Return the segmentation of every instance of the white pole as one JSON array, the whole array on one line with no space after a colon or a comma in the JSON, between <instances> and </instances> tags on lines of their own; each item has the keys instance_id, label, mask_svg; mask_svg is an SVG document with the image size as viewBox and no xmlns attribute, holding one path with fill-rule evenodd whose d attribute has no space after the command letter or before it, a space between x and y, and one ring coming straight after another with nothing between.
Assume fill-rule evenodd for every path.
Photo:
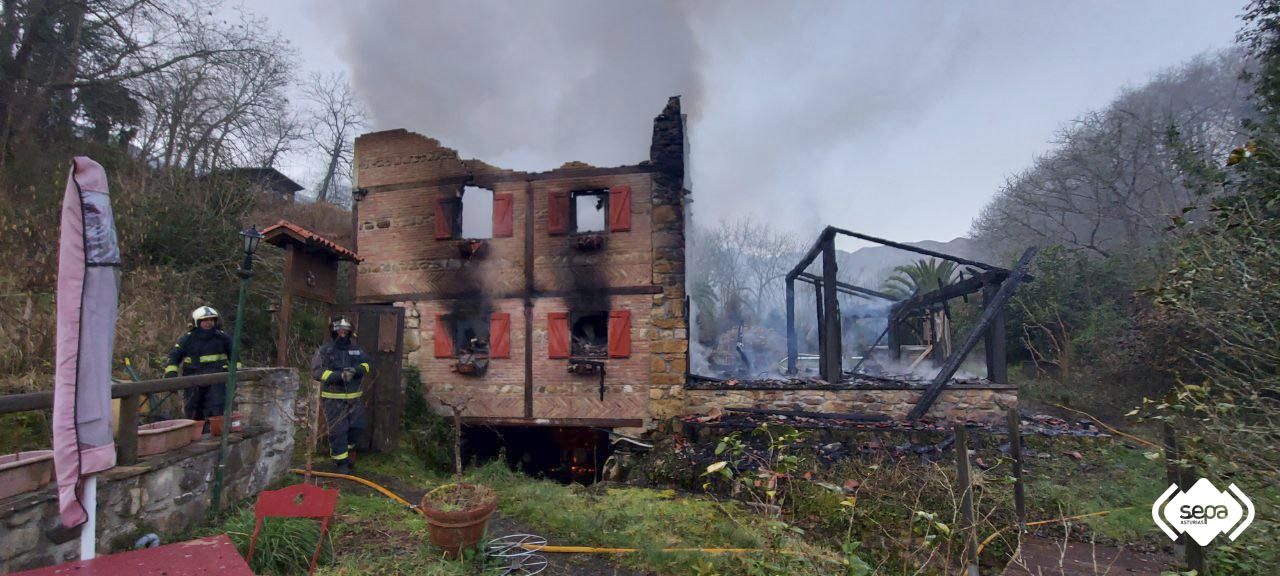
<instances>
[{"instance_id":1,"label":"white pole","mask_svg":"<svg viewBox=\"0 0 1280 576\"><path fill-rule=\"evenodd\" d=\"M95 558L96 535L96 476L90 476L84 480L82 505L83 503L87 516L87 520L82 526L80 542L80 560L91 560Z\"/></svg>"}]
</instances>

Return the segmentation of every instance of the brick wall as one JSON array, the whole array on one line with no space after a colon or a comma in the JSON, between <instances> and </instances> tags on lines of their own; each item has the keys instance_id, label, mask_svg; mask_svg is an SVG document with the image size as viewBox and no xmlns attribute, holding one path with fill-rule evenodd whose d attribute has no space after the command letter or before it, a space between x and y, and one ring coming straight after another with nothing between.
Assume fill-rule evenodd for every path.
<instances>
[{"instance_id":1,"label":"brick wall","mask_svg":"<svg viewBox=\"0 0 1280 576\"><path fill-rule=\"evenodd\" d=\"M481 376L458 374L452 370L457 358L437 358L434 353L436 315L449 313L458 305L458 301L440 300L424 300L396 303L406 309L406 364L419 367L426 392L432 400L444 399L456 405L461 398L471 398L463 415L470 417L496 417L519 418L524 416L525 344L524 321L524 304L522 299L500 299L491 301L492 311L508 313L511 319L511 357L491 359L487 372Z\"/></svg>"},{"instance_id":2,"label":"brick wall","mask_svg":"<svg viewBox=\"0 0 1280 576\"><path fill-rule=\"evenodd\" d=\"M419 368L432 399L453 401L464 396L472 398L464 415L481 418L618 419L641 421L647 426L680 412L679 397L687 365L687 339L684 309L684 128L678 99L673 98L655 121L650 160L632 166L597 168L574 162L548 172L532 174L499 169L476 160L465 160L435 140L400 129L363 135L356 140L356 185L368 192L356 205L357 250L364 259L357 272L356 297L362 303L393 302L406 309L405 362ZM632 346L629 358L608 358L605 401L599 399L597 375L567 373L567 360L547 358L547 313L589 309L630 310ZM508 313L511 319L511 358L493 360L484 376L461 375L452 370L455 360L434 357L435 318L483 299L492 310ZM513 235L488 240L489 254L482 259L463 259L458 240L435 239L436 200L455 196L465 184L513 196ZM603 232L604 247L597 251L578 251L575 237L548 233L548 197L553 193L625 187L631 190L631 229ZM532 354L525 354L526 338L532 342ZM526 389L532 389L532 404L526 402ZM532 315L526 327L526 308Z\"/></svg>"}]
</instances>

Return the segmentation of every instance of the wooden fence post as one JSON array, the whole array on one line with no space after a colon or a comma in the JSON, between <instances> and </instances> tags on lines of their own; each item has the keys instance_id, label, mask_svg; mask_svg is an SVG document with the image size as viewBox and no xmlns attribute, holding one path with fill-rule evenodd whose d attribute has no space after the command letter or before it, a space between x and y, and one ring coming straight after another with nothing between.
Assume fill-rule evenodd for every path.
<instances>
[{"instance_id":1,"label":"wooden fence post","mask_svg":"<svg viewBox=\"0 0 1280 576\"><path fill-rule=\"evenodd\" d=\"M958 482L962 497L961 504L965 535L965 549L966 573L970 576L979 576L977 549L978 542L973 500L967 439L967 432L963 423L956 423L953 428L955 439L956 461L958 477Z\"/></svg>"},{"instance_id":2,"label":"wooden fence post","mask_svg":"<svg viewBox=\"0 0 1280 576\"><path fill-rule=\"evenodd\" d=\"M1189 490L1193 482L1190 470L1177 462L1181 457L1172 424L1167 421L1163 423L1164 447L1167 479L1171 484L1175 484L1183 491ZM1189 568L1197 571L1201 575L1206 574L1206 564L1203 550L1200 545L1191 538L1189 534L1184 533L1179 536L1178 544L1174 548L1182 548L1184 560Z\"/></svg>"},{"instance_id":3,"label":"wooden fence post","mask_svg":"<svg viewBox=\"0 0 1280 576\"><path fill-rule=\"evenodd\" d=\"M137 463L138 457L137 453L138 435L138 411L140 406L141 396L136 394L122 397L120 404L120 417L117 433L117 462L121 465L132 465Z\"/></svg>"},{"instance_id":4,"label":"wooden fence post","mask_svg":"<svg viewBox=\"0 0 1280 576\"><path fill-rule=\"evenodd\" d=\"M1008 427L1010 447L1010 453L1013 459L1014 487L1014 497L1015 509L1020 531L1026 531L1025 492L1023 473L1023 461L1020 426L1020 416L1016 407L1010 407L1007 411Z\"/></svg>"}]
</instances>

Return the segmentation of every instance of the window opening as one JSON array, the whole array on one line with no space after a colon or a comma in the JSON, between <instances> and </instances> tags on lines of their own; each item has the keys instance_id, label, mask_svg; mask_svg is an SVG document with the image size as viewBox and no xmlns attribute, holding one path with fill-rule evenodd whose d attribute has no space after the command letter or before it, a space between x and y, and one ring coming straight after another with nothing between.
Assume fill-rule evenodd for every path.
<instances>
[{"instance_id":1,"label":"window opening","mask_svg":"<svg viewBox=\"0 0 1280 576\"><path fill-rule=\"evenodd\" d=\"M486 372L490 362L489 337L489 314L462 312L444 316L445 328L452 337L453 357L457 359L453 366L453 371L465 375L481 376Z\"/></svg>"},{"instance_id":2,"label":"window opening","mask_svg":"<svg viewBox=\"0 0 1280 576\"><path fill-rule=\"evenodd\" d=\"M607 222L609 190L587 190L572 193L572 230L576 233L596 233L605 231Z\"/></svg>"},{"instance_id":3,"label":"window opening","mask_svg":"<svg viewBox=\"0 0 1280 576\"><path fill-rule=\"evenodd\" d=\"M459 209L460 215L457 219L460 221L461 239L493 239L493 222L494 194L492 190L478 187L466 186L462 192Z\"/></svg>"},{"instance_id":4,"label":"window opening","mask_svg":"<svg viewBox=\"0 0 1280 576\"><path fill-rule=\"evenodd\" d=\"M575 357L594 358L606 358L608 354L608 336L609 314L605 311L597 312L576 312L570 314L571 336L571 355Z\"/></svg>"}]
</instances>

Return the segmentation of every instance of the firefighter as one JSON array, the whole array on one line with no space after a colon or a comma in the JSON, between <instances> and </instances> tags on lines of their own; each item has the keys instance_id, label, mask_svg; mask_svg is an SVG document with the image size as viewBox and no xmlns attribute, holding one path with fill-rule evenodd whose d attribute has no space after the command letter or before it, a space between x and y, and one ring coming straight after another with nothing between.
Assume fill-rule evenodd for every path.
<instances>
[{"instance_id":1,"label":"firefighter","mask_svg":"<svg viewBox=\"0 0 1280 576\"><path fill-rule=\"evenodd\" d=\"M165 378L171 377L226 372L232 347L231 338L220 329L218 312L210 306L202 306L191 312L192 328L179 339L170 353L165 371ZM224 415L226 383L219 383L184 389L186 417L195 420L206 420L211 417Z\"/></svg>"},{"instance_id":2,"label":"firefighter","mask_svg":"<svg viewBox=\"0 0 1280 576\"><path fill-rule=\"evenodd\" d=\"M339 317L329 326L332 341L321 346L311 360L312 377L321 383L321 393L322 405L329 430L329 440L331 456L339 473L347 473L353 469L352 452L359 436L365 428L365 415L361 395L361 381L369 373L371 358L355 343L352 326L345 318Z\"/></svg>"}]
</instances>

